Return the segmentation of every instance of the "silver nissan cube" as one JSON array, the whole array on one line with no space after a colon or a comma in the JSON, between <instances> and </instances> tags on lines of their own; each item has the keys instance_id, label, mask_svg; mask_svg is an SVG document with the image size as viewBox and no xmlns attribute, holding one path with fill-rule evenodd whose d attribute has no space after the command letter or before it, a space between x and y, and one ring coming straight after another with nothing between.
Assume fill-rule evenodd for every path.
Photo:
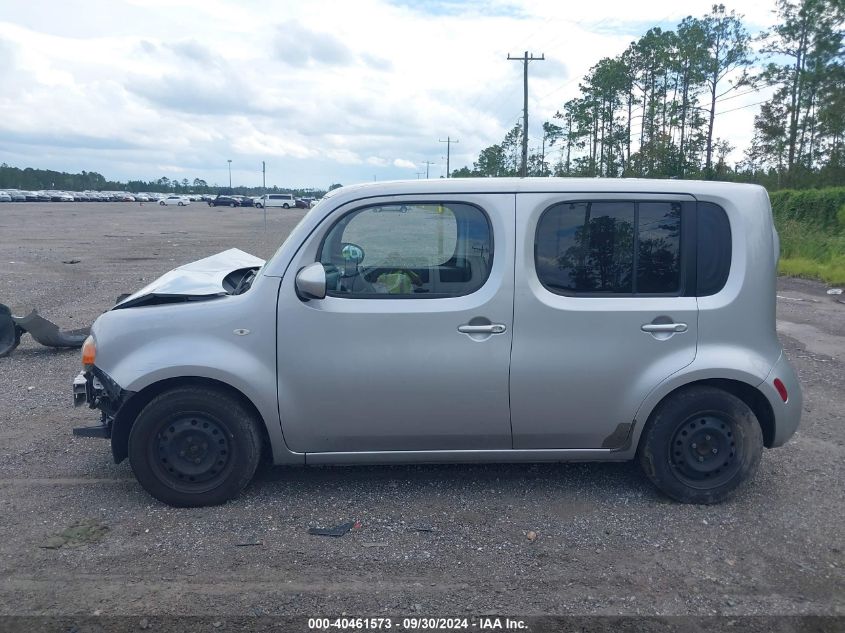
<instances>
[{"instance_id":1,"label":"silver nissan cube","mask_svg":"<svg viewBox=\"0 0 845 633\"><path fill-rule=\"evenodd\" d=\"M795 373L783 353L775 328L776 272L779 244L766 191L758 186L708 182L611 179L452 179L367 184L333 190L306 215L268 262L234 249L177 268L116 304L97 319L82 352L84 369L73 383L74 401L102 411L98 425L73 430L79 435L109 438L116 463L128 457L139 482L153 497L175 506L203 506L231 500L248 484L262 458L277 464L337 464L637 460L658 489L678 501L704 504L725 500L756 473L763 449L783 445L798 427L803 399Z\"/></svg>"}]
</instances>

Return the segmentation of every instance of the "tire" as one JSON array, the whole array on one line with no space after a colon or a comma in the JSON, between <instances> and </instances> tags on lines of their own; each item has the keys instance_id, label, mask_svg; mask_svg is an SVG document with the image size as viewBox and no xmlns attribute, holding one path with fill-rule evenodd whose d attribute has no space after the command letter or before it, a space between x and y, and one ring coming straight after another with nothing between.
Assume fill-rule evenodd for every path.
<instances>
[{"instance_id":1,"label":"tire","mask_svg":"<svg viewBox=\"0 0 845 633\"><path fill-rule=\"evenodd\" d=\"M289 209L290 207L290 205L286 203L282 205L284 209Z\"/></svg>"},{"instance_id":2,"label":"tire","mask_svg":"<svg viewBox=\"0 0 845 633\"><path fill-rule=\"evenodd\" d=\"M212 202L208 202L208 206L210 207L214 207L215 206Z\"/></svg>"},{"instance_id":3,"label":"tire","mask_svg":"<svg viewBox=\"0 0 845 633\"><path fill-rule=\"evenodd\" d=\"M179 201L178 206L184 206L186 205L182 202L180 202Z\"/></svg>"},{"instance_id":4,"label":"tire","mask_svg":"<svg viewBox=\"0 0 845 633\"><path fill-rule=\"evenodd\" d=\"M166 206L166 203L163 201L161 201L159 202L160 206Z\"/></svg>"},{"instance_id":5,"label":"tire","mask_svg":"<svg viewBox=\"0 0 845 633\"><path fill-rule=\"evenodd\" d=\"M263 208L263 205L258 203L257 203L254 205L258 208Z\"/></svg>"},{"instance_id":6,"label":"tire","mask_svg":"<svg viewBox=\"0 0 845 633\"><path fill-rule=\"evenodd\" d=\"M128 445L129 461L139 483L150 495L166 504L177 507L194 507L218 505L236 497L252 478L261 457L262 443L257 421L237 398L217 389L201 386L185 386L164 392L151 400L142 410L131 428Z\"/></svg>"},{"instance_id":7,"label":"tire","mask_svg":"<svg viewBox=\"0 0 845 633\"><path fill-rule=\"evenodd\" d=\"M745 483L751 480L756 472L762 455L763 441L760 424L751 409L739 398L719 388L708 386L693 386L680 391L663 402L652 415L643 432L638 449L638 460L647 477L662 491L670 497L683 503L706 504L719 503L729 498Z\"/></svg>"}]
</instances>

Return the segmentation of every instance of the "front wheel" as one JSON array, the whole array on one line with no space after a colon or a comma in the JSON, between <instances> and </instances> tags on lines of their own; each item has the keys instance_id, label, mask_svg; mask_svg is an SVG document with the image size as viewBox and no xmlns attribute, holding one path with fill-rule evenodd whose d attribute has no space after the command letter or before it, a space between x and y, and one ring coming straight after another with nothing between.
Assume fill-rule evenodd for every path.
<instances>
[{"instance_id":1,"label":"front wheel","mask_svg":"<svg viewBox=\"0 0 845 633\"><path fill-rule=\"evenodd\" d=\"M160 206L164 206L167 204L163 201L161 201L159 202Z\"/></svg>"},{"instance_id":2,"label":"front wheel","mask_svg":"<svg viewBox=\"0 0 845 633\"><path fill-rule=\"evenodd\" d=\"M237 496L253 477L261 456L261 436L254 418L239 399L222 391L202 386L186 386L167 391L157 396L141 411L131 429L129 439L129 461L138 481L149 494L167 504L178 507L195 507L221 504Z\"/></svg>"},{"instance_id":3,"label":"front wheel","mask_svg":"<svg viewBox=\"0 0 845 633\"><path fill-rule=\"evenodd\" d=\"M255 207L259 208L263 208L263 205L259 203L257 203L256 202Z\"/></svg>"},{"instance_id":4,"label":"front wheel","mask_svg":"<svg viewBox=\"0 0 845 633\"><path fill-rule=\"evenodd\" d=\"M753 478L761 458L763 443L761 427L752 410L739 398L719 388L708 386L693 386L678 392L662 403L652 416L643 432L638 451L639 462L645 473L659 489L676 500L687 503L706 504L718 503L731 497L741 485Z\"/></svg>"},{"instance_id":5,"label":"front wheel","mask_svg":"<svg viewBox=\"0 0 845 633\"><path fill-rule=\"evenodd\" d=\"M235 203L231 202L233 203L229 203L229 206L233 208L236 206Z\"/></svg>"},{"instance_id":6,"label":"front wheel","mask_svg":"<svg viewBox=\"0 0 845 633\"><path fill-rule=\"evenodd\" d=\"M180 202L179 201L178 206L184 206L186 205L182 202Z\"/></svg>"}]
</instances>

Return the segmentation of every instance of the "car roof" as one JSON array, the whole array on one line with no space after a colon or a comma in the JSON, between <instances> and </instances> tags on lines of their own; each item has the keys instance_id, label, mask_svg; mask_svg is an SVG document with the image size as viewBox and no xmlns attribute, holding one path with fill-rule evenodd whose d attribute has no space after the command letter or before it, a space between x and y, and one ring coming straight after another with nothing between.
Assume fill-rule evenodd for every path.
<instances>
[{"instance_id":1,"label":"car roof","mask_svg":"<svg viewBox=\"0 0 845 633\"><path fill-rule=\"evenodd\" d=\"M347 194L359 196L385 196L401 194L464 193L535 193L553 192L592 193L600 192L709 195L725 195L740 190L748 193L749 188L765 190L757 185L711 181L668 179L607 178L533 178L464 178L386 181L356 184L334 189L326 194L326 198Z\"/></svg>"}]
</instances>

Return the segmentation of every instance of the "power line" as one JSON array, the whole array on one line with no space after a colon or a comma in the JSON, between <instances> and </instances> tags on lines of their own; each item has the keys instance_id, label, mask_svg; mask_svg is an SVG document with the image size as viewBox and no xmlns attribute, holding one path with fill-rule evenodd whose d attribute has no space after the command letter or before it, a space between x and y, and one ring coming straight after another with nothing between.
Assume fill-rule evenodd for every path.
<instances>
[{"instance_id":1,"label":"power line","mask_svg":"<svg viewBox=\"0 0 845 633\"><path fill-rule=\"evenodd\" d=\"M767 102L767 100L761 101L734 108L717 113L713 116L717 116L731 112L747 108L762 104Z\"/></svg>"},{"instance_id":2,"label":"power line","mask_svg":"<svg viewBox=\"0 0 845 633\"><path fill-rule=\"evenodd\" d=\"M522 163L521 167L522 177L527 177L528 120L528 63L531 61L545 61L544 53L539 57L530 56L527 50L522 57L512 57L509 53L506 60L523 62L524 86L523 128L522 151Z\"/></svg>"},{"instance_id":3,"label":"power line","mask_svg":"<svg viewBox=\"0 0 845 633\"><path fill-rule=\"evenodd\" d=\"M452 143L459 143L459 139L451 139L448 135L446 141L438 139L439 142L447 144L446 167L446 178L450 178L450 147Z\"/></svg>"},{"instance_id":4,"label":"power line","mask_svg":"<svg viewBox=\"0 0 845 633\"><path fill-rule=\"evenodd\" d=\"M426 179L430 178L429 177L429 169L431 165L435 164L434 162L430 161L422 161L424 162L422 163L426 165L426 170L425 175L426 173Z\"/></svg>"}]
</instances>

